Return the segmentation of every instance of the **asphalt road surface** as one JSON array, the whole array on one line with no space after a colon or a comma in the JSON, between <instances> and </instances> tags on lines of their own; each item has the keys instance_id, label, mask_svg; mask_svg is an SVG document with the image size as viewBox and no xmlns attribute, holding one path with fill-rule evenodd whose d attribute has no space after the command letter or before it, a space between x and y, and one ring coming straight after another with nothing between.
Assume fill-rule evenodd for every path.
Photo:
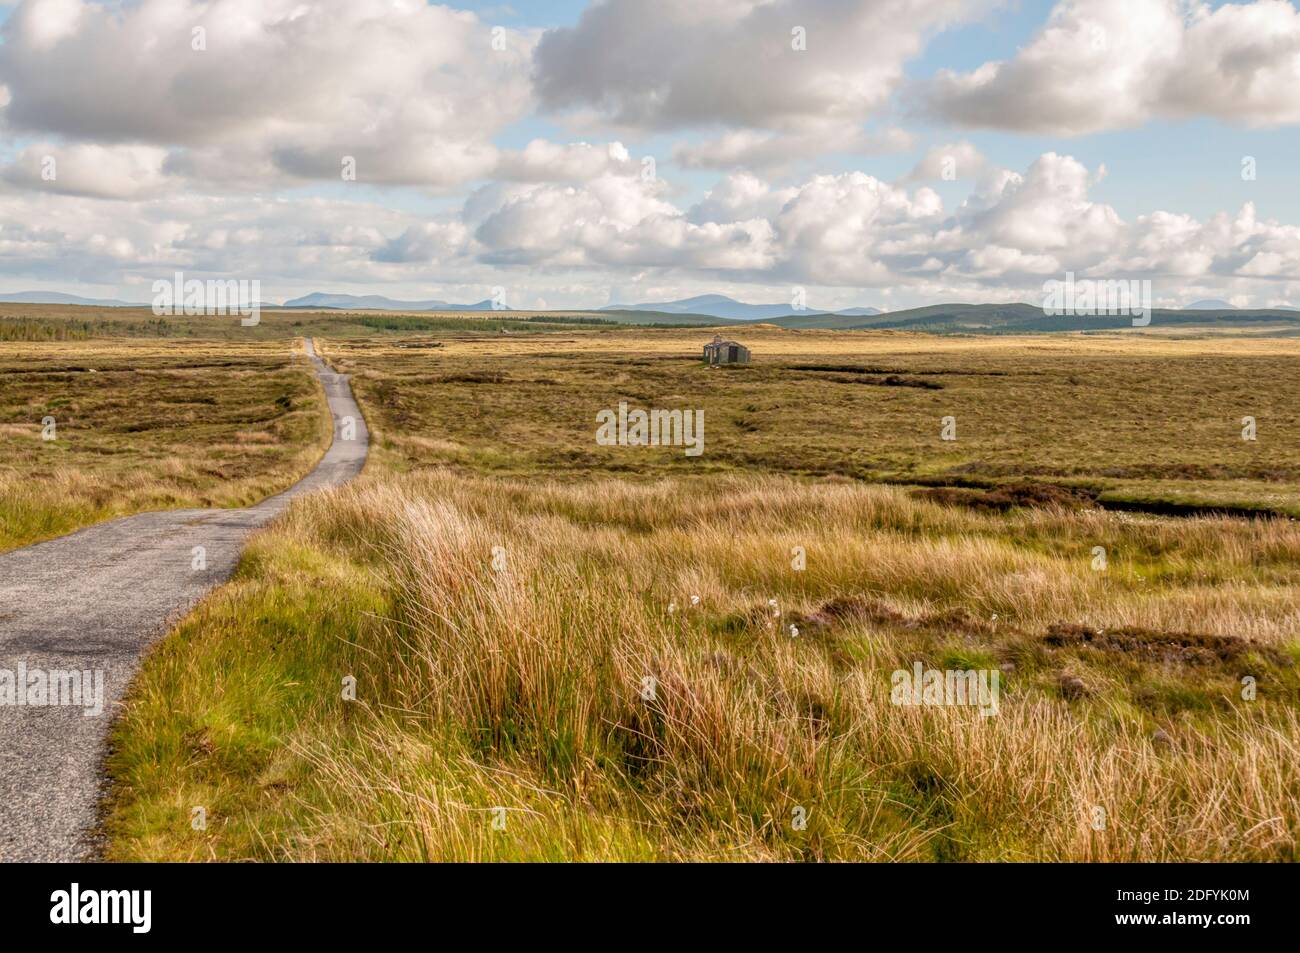
<instances>
[{"instance_id":1,"label":"asphalt road surface","mask_svg":"<svg viewBox=\"0 0 1300 953\"><path fill-rule=\"evenodd\" d=\"M93 831L102 785L101 767L107 733L144 650L185 614L207 592L230 577L249 534L282 513L294 496L345 482L359 473L367 457L368 433L345 376L333 373L317 356L310 338L306 350L324 387L335 426L333 443L317 467L294 487L251 508L151 512L100 524L61 538L0 555L0 861L56 861L85 859L94 854ZM89 673L59 682L49 671ZM102 711L94 715L97 677L102 690ZM196 547L203 547L206 569L196 569ZM12 683L25 673L26 689ZM13 687L6 697L6 671ZM42 704L41 685L49 686Z\"/></svg>"}]
</instances>

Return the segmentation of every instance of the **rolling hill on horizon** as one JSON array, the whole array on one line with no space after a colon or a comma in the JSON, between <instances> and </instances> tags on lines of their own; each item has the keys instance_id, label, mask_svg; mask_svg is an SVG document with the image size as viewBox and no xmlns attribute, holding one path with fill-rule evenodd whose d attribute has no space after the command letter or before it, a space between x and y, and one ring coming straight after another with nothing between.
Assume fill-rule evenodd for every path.
<instances>
[{"instance_id":1,"label":"rolling hill on horizon","mask_svg":"<svg viewBox=\"0 0 1300 953\"><path fill-rule=\"evenodd\" d=\"M672 302L609 306L598 309L500 309L499 314L515 313L588 315L623 325L744 327L762 323L793 330L901 330L937 333L1000 334L1130 329L1133 320L1127 315L1047 315L1037 306L1021 302L984 304L945 303L887 312L868 307L829 311L794 311L787 305L752 305L721 295L704 295ZM281 303L262 302L262 310L338 311L357 310L427 313L494 312L490 299L470 304L456 304L434 299L403 301L380 295L357 295L316 292ZM1300 334L1300 311L1291 308L1241 309L1212 307L1222 302L1200 301L1181 309L1153 309L1152 326L1258 327L1273 324L1286 326L1277 333ZM96 299L59 292L32 291L0 294L0 304L45 304L111 308L148 308L150 304L109 299Z\"/></svg>"},{"instance_id":2,"label":"rolling hill on horizon","mask_svg":"<svg viewBox=\"0 0 1300 953\"><path fill-rule=\"evenodd\" d=\"M1129 315L1046 315L1040 307L1023 303L995 304L957 304L933 305L863 317L836 315L789 315L766 322L789 329L886 330L905 330L938 333L1030 333L1123 329L1134 327ZM1283 309L1208 309L1152 309L1151 326L1217 326L1284 324L1300 329L1300 313Z\"/></svg>"},{"instance_id":3,"label":"rolling hill on horizon","mask_svg":"<svg viewBox=\"0 0 1300 953\"><path fill-rule=\"evenodd\" d=\"M142 304L127 302L116 299L96 299L58 292L40 291L21 292L0 294L0 303L45 304L58 304L103 307L148 307L147 303Z\"/></svg>"},{"instance_id":4,"label":"rolling hill on horizon","mask_svg":"<svg viewBox=\"0 0 1300 953\"><path fill-rule=\"evenodd\" d=\"M726 318L709 315L627 308L616 311L603 309L596 313L630 324L688 324L736 328L764 324L795 330L893 330L935 333L1000 334L1114 330L1133 328L1130 315L1045 315L1041 307L1023 303L987 304L946 303L890 312L860 314L848 312L790 312L761 319ZM1283 308L1254 310L1191 308L1187 309L1153 309L1151 326L1195 326L1222 327L1279 324L1288 325L1286 333L1300 333L1300 312Z\"/></svg>"},{"instance_id":5,"label":"rolling hill on horizon","mask_svg":"<svg viewBox=\"0 0 1300 953\"><path fill-rule=\"evenodd\" d=\"M411 311L494 311L491 299L487 299L471 304L457 304L435 299L416 301L405 301L393 299L380 295L358 295L315 292L285 301L279 308L314 308Z\"/></svg>"},{"instance_id":6,"label":"rolling hill on horizon","mask_svg":"<svg viewBox=\"0 0 1300 953\"><path fill-rule=\"evenodd\" d=\"M796 312L790 304L750 304L719 294L707 294L689 298L666 302L631 304L616 304L603 307L599 311L649 311L667 314L695 314L741 321L759 321L787 316L793 313L818 315L831 314L850 316L865 316L881 314L881 310L870 307L859 307L834 311L818 309Z\"/></svg>"}]
</instances>

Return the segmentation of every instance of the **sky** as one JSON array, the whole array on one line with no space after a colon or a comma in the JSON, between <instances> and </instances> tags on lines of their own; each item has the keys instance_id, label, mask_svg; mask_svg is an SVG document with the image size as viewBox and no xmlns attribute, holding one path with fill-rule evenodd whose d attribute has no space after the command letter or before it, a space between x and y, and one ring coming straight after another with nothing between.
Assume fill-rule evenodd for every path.
<instances>
[{"instance_id":1,"label":"sky","mask_svg":"<svg viewBox=\"0 0 1300 953\"><path fill-rule=\"evenodd\" d=\"M40 289L149 302L154 282L173 277L259 280L265 302L321 291L470 304L500 293L511 308L587 308L719 293L756 303L790 302L799 288L812 308L901 308L941 302L1041 301L1044 283L1065 276L1150 281L1157 307L1214 298L1243 307L1300 306L1300 10L1289 0L1226 3L1162 0L630 0L433 4L417 0L0 0L0 293Z\"/></svg>"}]
</instances>

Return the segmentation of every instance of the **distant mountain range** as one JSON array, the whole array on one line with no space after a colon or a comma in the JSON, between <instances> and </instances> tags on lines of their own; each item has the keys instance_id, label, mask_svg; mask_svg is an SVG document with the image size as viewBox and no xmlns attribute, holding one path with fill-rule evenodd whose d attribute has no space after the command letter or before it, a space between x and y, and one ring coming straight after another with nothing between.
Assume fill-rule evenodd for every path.
<instances>
[{"instance_id":1,"label":"distant mountain range","mask_svg":"<svg viewBox=\"0 0 1300 953\"><path fill-rule=\"evenodd\" d=\"M709 294L668 302L609 305L599 310L624 312L635 311L649 311L671 314L703 315L741 321L759 321L786 316L793 313L824 314L835 314L849 316L862 316L877 315L881 313L879 309L867 307L854 308L831 312L822 310L813 310L798 312L789 304L747 304L720 294Z\"/></svg>"},{"instance_id":2,"label":"distant mountain range","mask_svg":"<svg viewBox=\"0 0 1300 953\"><path fill-rule=\"evenodd\" d=\"M472 304L455 304L437 300L415 301L401 301L378 295L356 295L321 293L312 293L280 304L262 301L261 308L388 310L399 311L480 311L493 310L491 300L486 300ZM0 295L0 303L59 304L101 307L149 307L149 302L129 302L116 299L100 299L47 291L31 291Z\"/></svg>"},{"instance_id":3,"label":"distant mountain range","mask_svg":"<svg viewBox=\"0 0 1300 953\"><path fill-rule=\"evenodd\" d=\"M1239 310L1229 303L1221 299L1202 299L1186 305L1182 310L1200 310L1233 311ZM1298 311L1300 308L1284 305L1271 309L1264 310Z\"/></svg>"},{"instance_id":4,"label":"distant mountain range","mask_svg":"<svg viewBox=\"0 0 1300 953\"><path fill-rule=\"evenodd\" d=\"M313 293L286 301L281 307L309 309L313 308L412 311L493 311L492 301L488 299L472 304L456 304L438 300L408 301L397 300L378 295L367 295L359 296L346 294Z\"/></svg>"},{"instance_id":5,"label":"distant mountain range","mask_svg":"<svg viewBox=\"0 0 1300 953\"><path fill-rule=\"evenodd\" d=\"M57 292L39 291L29 291L6 294L0 294L0 303L53 304L59 304L104 307L139 307L148 305L135 304L115 299L95 299Z\"/></svg>"},{"instance_id":6,"label":"distant mountain range","mask_svg":"<svg viewBox=\"0 0 1300 953\"><path fill-rule=\"evenodd\" d=\"M789 315L795 311L790 304L747 304L720 294L710 294L669 302L619 305L610 305L599 310L603 312L653 312L665 315L679 315L693 318L699 316L737 321L758 321ZM361 309L411 311L493 311L492 301L486 300L471 304L457 304L439 300L401 301L378 295L355 296L346 294L314 293L284 302L283 308ZM830 312L820 310L800 312L809 315L871 316L880 314L879 309L866 307Z\"/></svg>"},{"instance_id":7,"label":"distant mountain range","mask_svg":"<svg viewBox=\"0 0 1300 953\"><path fill-rule=\"evenodd\" d=\"M723 325L737 330L758 323L791 329L864 330L900 330L936 333L1003 334L1034 332L1091 331L1132 328L1132 317L1125 315L1048 316L1040 307L1023 303L1004 304L946 304L867 315L815 312L791 313L757 322L704 315L631 310L602 311L602 316L627 324L661 324L711 326ZM1300 312L1281 308L1256 310L1153 309L1151 327L1188 326L1216 327L1266 324L1285 325L1286 329L1275 333L1300 335Z\"/></svg>"},{"instance_id":8,"label":"distant mountain range","mask_svg":"<svg viewBox=\"0 0 1300 953\"><path fill-rule=\"evenodd\" d=\"M1004 304L944 304L884 313L868 317L853 317L841 315L791 315L768 322L785 328L852 329L884 329L950 333L1005 333L1100 330L1132 328L1132 318L1127 315L1046 315L1041 307L1022 303ZM1300 312L1286 309L1206 309L1152 309L1150 328L1156 329L1179 325L1196 326L1236 326L1248 324L1283 324L1293 326L1284 333L1300 333Z\"/></svg>"},{"instance_id":9,"label":"distant mountain range","mask_svg":"<svg viewBox=\"0 0 1300 953\"><path fill-rule=\"evenodd\" d=\"M748 304L722 295L710 294L668 302L611 305L593 312L612 322L640 325L741 326L764 323L792 329L895 330L976 334L1120 329L1132 327L1132 319L1125 315L1048 316L1040 307L1023 303L995 304L944 304L887 312L867 306L833 311L808 310L797 312L788 304ZM1211 300L1196 301L1182 309L1153 310L1151 327L1279 324L1287 327L1274 333L1300 336L1300 311L1290 308L1244 310L1231 308L1225 301ZM403 301L376 295L313 293L280 304L262 303L262 309L339 310L372 310L414 312L480 312L493 310L490 299L471 304L456 304L438 300ZM145 304L111 299L94 299L57 292L25 292L0 295L0 303L55 304L106 307L149 307Z\"/></svg>"}]
</instances>

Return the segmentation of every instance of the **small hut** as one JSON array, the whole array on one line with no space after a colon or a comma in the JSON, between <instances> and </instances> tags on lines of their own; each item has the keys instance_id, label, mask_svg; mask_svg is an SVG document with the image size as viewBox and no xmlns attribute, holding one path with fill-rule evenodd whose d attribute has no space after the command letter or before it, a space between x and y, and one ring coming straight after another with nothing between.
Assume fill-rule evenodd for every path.
<instances>
[{"instance_id":1,"label":"small hut","mask_svg":"<svg viewBox=\"0 0 1300 953\"><path fill-rule=\"evenodd\" d=\"M710 365L733 364L748 364L750 360L750 353L749 349L735 341L723 340L720 335L715 335L712 342L703 347L703 359L705 363Z\"/></svg>"}]
</instances>

